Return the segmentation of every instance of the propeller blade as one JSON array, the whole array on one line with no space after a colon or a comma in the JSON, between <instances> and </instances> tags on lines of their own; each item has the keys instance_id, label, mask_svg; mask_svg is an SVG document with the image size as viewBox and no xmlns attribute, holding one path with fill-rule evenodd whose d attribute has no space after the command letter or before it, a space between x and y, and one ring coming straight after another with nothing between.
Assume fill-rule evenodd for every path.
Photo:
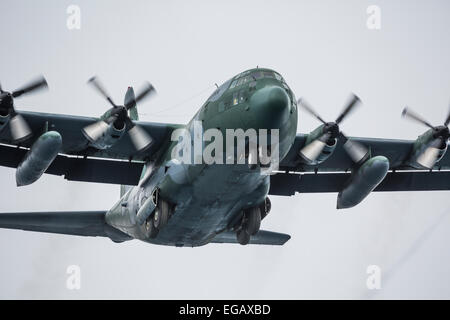
<instances>
[{"instance_id":1,"label":"propeller blade","mask_svg":"<svg viewBox=\"0 0 450 320\"><path fill-rule=\"evenodd\" d=\"M99 121L94 123L83 128L82 131L86 138L92 142L96 142L101 136L105 134L108 129L109 126L105 121L101 120Z\"/></svg>"},{"instance_id":2,"label":"propeller blade","mask_svg":"<svg viewBox=\"0 0 450 320\"><path fill-rule=\"evenodd\" d=\"M317 139L311 142L301 149L300 154L303 157L311 162L314 162L319 156L323 150L326 145L327 140L332 136L328 133L326 133Z\"/></svg>"},{"instance_id":3,"label":"propeller blade","mask_svg":"<svg viewBox=\"0 0 450 320\"><path fill-rule=\"evenodd\" d=\"M422 166L428 169L432 169L437 161L438 159L439 153L440 151L438 147L441 143L441 139L439 138L434 140L428 148L426 148L424 152L417 158L416 162Z\"/></svg>"},{"instance_id":4,"label":"propeller blade","mask_svg":"<svg viewBox=\"0 0 450 320\"><path fill-rule=\"evenodd\" d=\"M445 122L444 125L447 126L450 124L450 110L449 113Z\"/></svg>"},{"instance_id":5,"label":"propeller blade","mask_svg":"<svg viewBox=\"0 0 450 320\"><path fill-rule=\"evenodd\" d=\"M24 118L19 114L16 114L11 118L9 122L11 134L12 137L15 142L21 141L31 136L32 132Z\"/></svg>"},{"instance_id":6,"label":"propeller blade","mask_svg":"<svg viewBox=\"0 0 450 320\"><path fill-rule=\"evenodd\" d=\"M345 150L350 157L353 161L353 162L358 163L364 159L368 155L369 151L367 147L360 143L350 139L341 132L341 136L345 142L344 142L343 146Z\"/></svg>"},{"instance_id":7,"label":"propeller blade","mask_svg":"<svg viewBox=\"0 0 450 320\"><path fill-rule=\"evenodd\" d=\"M145 81L144 86L136 96L134 100L131 100L126 103L125 106L127 110L134 106L135 105L140 101L147 97L148 97L152 94L156 93L156 91L153 86L153 85L148 82L146 82Z\"/></svg>"},{"instance_id":8,"label":"propeller blade","mask_svg":"<svg viewBox=\"0 0 450 320\"><path fill-rule=\"evenodd\" d=\"M128 132L130 136L131 140L135 147L137 151L140 151L145 149L150 146L153 140L150 136L143 128L138 125L133 125L133 126Z\"/></svg>"},{"instance_id":9,"label":"propeller blade","mask_svg":"<svg viewBox=\"0 0 450 320\"><path fill-rule=\"evenodd\" d=\"M422 117L407 107L405 107L402 113L402 116L406 118L408 118L425 125L426 126L430 128L435 128Z\"/></svg>"},{"instance_id":10,"label":"propeller blade","mask_svg":"<svg viewBox=\"0 0 450 320\"><path fill-rule=\"evenodd\" d=\"M41 76L35 80L32 81L23 87L12 92L12 96L15 98L20 96L24 94L30 93L34 91L48 87L46 80L43 76Z\"/></svg>"},{"instance_id":11,"label":"propeller blade","mask_svg":"<svg viewBox=\"0 0 450 320\"><path fill-rule=\"evenodd\" d=\"M0 93L1 93L5 92L3 91L1 83L0 84Z\"/></svg>"},{"instance_id":12,"label":"propeller blade","mask_svg":"<svg viewBox=\"0 0 450 320\"><path fill-rule=\"evenodd\" d=\"M94 76L88 80L88 84L91 84L107 101L114 107L116 107L116 105L100 81L96 76Z\"/></svg>"},{"instance_id":13,"label":"propeller blade","mask_svg":"<svg viewBox=\"0 0 450 320\"><path fill-rule=\"evenodd\" d=\"M128 109L132 108L136 106L136 99L134 91L132 87L129 87L125 95L124 102L124 106Z\"/></svg>"},{"instance_id":14,"label":"propeller blade","mask_svg":"<svg viewBox=\"0 0 450 320\"><path fill-rule=\"evenodd\" d=\"M338 124L343 121L348 114L360 103L360 101L359 97L354 94L353 93L350 100L342 112L339 116L335 121Z\"/></svg>"},{"instance_id":15,"label":"propeller blade","mask_svg":"<svg viewBox=\"0 0 450 320\"><path fill-rule=\"evenodd\" d=\"M324 124L326 123L320 116L309 104L306 100L301 98L301 99L298 100L297 104L303 107L303 109L307 111L309 113L314 117Z\"/></svg>"}]
</instances>

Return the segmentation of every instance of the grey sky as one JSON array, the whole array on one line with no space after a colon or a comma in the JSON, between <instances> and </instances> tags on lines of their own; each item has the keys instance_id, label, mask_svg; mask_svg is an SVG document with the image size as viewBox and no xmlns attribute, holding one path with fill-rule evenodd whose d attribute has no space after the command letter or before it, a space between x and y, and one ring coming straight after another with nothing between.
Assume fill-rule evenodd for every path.
<instances>
[{"instance_id":1,"label":"grey sky","mask_svg":"<svg viewBox=\"0 0 450 320\"><path fill-rule=\"evenodd\" d=\"M116 101L121 101L128 85L140 86L145 79L151 81L159 91L156 98L139 106L142 121L186 123L217 84L244 70L258 65L275 69L283 75L298 97L304 96L327 119L334 120L351 90L359 95L364 103L342 126L348 135L387 138L415 139L425 128L399 119L402 108L407 104L436 124L443 123L450 98L450 25L448 1L110 1L1 0L0 5L0 24L3 44L0 53L0 79L5 89L13 89L40 73L46 75L51 91L17 100L18 109L47 112L98 116L108 107L85 83L92 75L99 75ZM273 210L262 225L264 229L289 233L293 238L283 247L212 245L195 249L152 246L138 241L116 244L107 239L76 237L0 230L0 298L366 298L450 298L450 225L448 192L375 193L355 209L336 211L336 194L307 194L288 198L272 197ZM59 177L45 176L31 186L16 189L13 169L0 168L1 211L108 210L119 197L119 186L68 182ZM382 289L373 294L366 289L366 267L372 264L380 265L383 273ZM71 264L80 265L82 274L82 288L78 291L66 290L66 267ZM81 31L69 31L66 27L66 7L75 3L81 7ZM368 31L366 8L374 4L381 8L381 31ZM308 132L318 125L317 121L300 113L298 132Z\"/></svg>"}]
</instances>

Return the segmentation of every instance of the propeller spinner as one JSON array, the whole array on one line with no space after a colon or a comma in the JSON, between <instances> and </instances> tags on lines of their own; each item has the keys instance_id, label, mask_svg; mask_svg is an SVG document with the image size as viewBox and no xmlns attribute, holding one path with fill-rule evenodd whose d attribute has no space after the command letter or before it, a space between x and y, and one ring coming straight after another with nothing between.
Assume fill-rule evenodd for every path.
<instances>
[{"instance_id":1,"label":"propeller spinner","mask_svg":"<svg viewBox=\"0 0 450 320\"><path fill-rule=\"evenodd\" d=\"M11 118L9 122L10 129L12 138L14 142L19 142L24 140L31 136L32 133L29 126L23 117L15 111L14 103L14 99L22 96L39 90L48 87L45 77L41 76L16 90L11 92L4 91L0 84L0 115L5 117L9 115Z\"/></svg>"},{"instance_id":2,"label":"propeller spinner","mask_svg":"<svg viewBox=\"0 0 450 320\"><path fill-rule=\"evenodd\" d=\"M322 135L301 149L300 154L309 161L314 162L320 155L327 143L333 143L333 140L341 138L344 140L344 145L345 149L354 162L359 162L368 152L367 148L358 142L348 139L346 135L341 131L339 126L344 119L349 115L360 102L360 99L354 94L353 94L341 113L334 122L327 122L303 99L298 99L298 105L300 106L319 121L323 123Z\"/></svg>"},{"instance_id":3,"label":"propeller spinner","mask_svg":"<svg viewBox=\"0 0 450 320\"><path fill-rule=\"evenodd\" d=\"M405 107L402 113L402 117L409 119L422 124L432 130L432 139L433 139L429 145L422 153L417 159L418 163L426 168L431 169L435 164L438 160L439 156L439 149L445 147L450 137L450 131L448 126L450 123L450 111L443 125L435 126L432 125L421 116L413 111L409 108Z\"/></svg>"},{"instance_id":4,"label":"propeller spinner","mask_svg":"<svg viewBox=\"0 0 450 320\"><path fill-rule=\"evenodd\" d=\"M136 96L133 91L126 95L124 105L116 105L101 83L95 76L88 81L88 84L92 85L112 106L105 114L106 118L86 127L81 130L87 139L94 143L100 139L105 134L108 129L109 125L113 124L115 128L122 130L125 126L136 149L140 151L148 147L151 143L152 139L146 131L138 125L132 122L127 111L134 107L140 101L152 95L156 92L154 88L150 83L146 82Z\"/></svg>"}]
</instances>

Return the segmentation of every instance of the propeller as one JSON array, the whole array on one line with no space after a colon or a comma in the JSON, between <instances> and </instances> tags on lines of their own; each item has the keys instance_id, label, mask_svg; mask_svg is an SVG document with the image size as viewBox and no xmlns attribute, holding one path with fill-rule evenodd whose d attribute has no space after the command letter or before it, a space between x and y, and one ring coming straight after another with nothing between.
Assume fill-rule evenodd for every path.
<instances>
[{"instance_id":1,"label":"propeller","mask_svg":"<svg viewBox=\"0 0 450 320\"><path fill-rule=\"evenodd\" d=\"M446 145L448 140L450 137L450 132L449 128L450 120L450 110L443 125L435 126L432 125L421 116L413 111L409 108L405 107L402 113L402 117L409 119L424 125L432 130L433 135L432 137L433 139L427 148L417 157L417 162L424 167L430 169L434 166L438 159L439 155L439 149Z\"/></svg>"},{"instance_id":2,"label":"propeller","mask_svg":"<svg viewBox=\"0 0 450 320\"><path fill-rule=\"evenodd\" d=\"M22 96L48 87L48 84L43 76L39 76L39 77L18 89L11 92L4 91L0 85L0 115L5 116L11 115L11 119L9 120L9 124L12 138L14 142L18 142L22 141L26 139L32 135L31 129L23 117L15 111L14 104L14 99Z\"/></svg>"},{"instance_id":3,"label":"propeller","mask_svg":"<svg viewBox=\"0 0 450 320\"><path fill-rule=\"evenodd\" d=\"M368 153L368 149L360 143L351 140L341 131L339 126L341 123L354 109L360 103L360 99L354 94L352 94L348 102L341 113L334 122L327 122L303 99L298 99L298 105L323 124L322 135L305 146L301 149L300 154L306 159L313 162L319 157L327 143L332 144L335 139L343 138L345 150L355 163L359 162Z\"/></svg>"},{"instance_id":4,"label":"propeller","mask_svg":"<svg viewBox=\"0 0 450 320\"><path fill-rule=\"evenodd\" d=\"M153 95L156 91L152 85L149 82L145 82L143 87L135 96L133 89L129 88L125 97L124 105L119 105L115 104L111 97L107 92L105 88L97 77L93 77L87 82L110 103L112 107L105 113L106 118L83 128L83 133L87 139L94 143L102 137L106 132L110 124L113 124L116 129L121 130L126 127L132 142L136 149L140 151L148 147L151 143L152 139L146 131L138 125L132 122L127 112L139 102Z\"/></svg>"}]
</instances>

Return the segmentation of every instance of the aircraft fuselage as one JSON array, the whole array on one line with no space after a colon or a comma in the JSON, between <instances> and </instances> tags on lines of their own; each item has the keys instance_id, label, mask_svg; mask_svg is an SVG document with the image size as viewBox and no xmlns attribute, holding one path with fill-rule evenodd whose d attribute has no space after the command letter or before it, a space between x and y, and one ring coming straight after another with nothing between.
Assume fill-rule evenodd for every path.
<instances>
[{"instance_id":1,"label":"aircraft fuselage","mask_svg":"<svg viewBox=\"0 0 450 320\"><path fill-rule=\"evenodd\" d=\"M218 233L231 228L240 218L244 209L259 205L264 202L270 188L270 180L268 174L261 174L260 166L252 167L246 164L182 164L172 161L172 151L178 141L172 141L164 149L156 161L147 164L139 185L130 189L107 214L106 220L109 224L135 238L155 244L183 246L198 246L206 244ZM187 131L193 132L195 122L200 123L204 131L213 128L220 130L225 138L226 129L256 129L279 130L279 160L283 159L293 144L297 130L297 108L295 96L279 74L269 69L252 69L239 74L226 82L215 91L186 126ZM145 201L150 197L157 187L160 198L173 204L173 212L169 221L154 239L146 238L143 226L136 222L135 216Z\"/></svg>"}]
</instances>

